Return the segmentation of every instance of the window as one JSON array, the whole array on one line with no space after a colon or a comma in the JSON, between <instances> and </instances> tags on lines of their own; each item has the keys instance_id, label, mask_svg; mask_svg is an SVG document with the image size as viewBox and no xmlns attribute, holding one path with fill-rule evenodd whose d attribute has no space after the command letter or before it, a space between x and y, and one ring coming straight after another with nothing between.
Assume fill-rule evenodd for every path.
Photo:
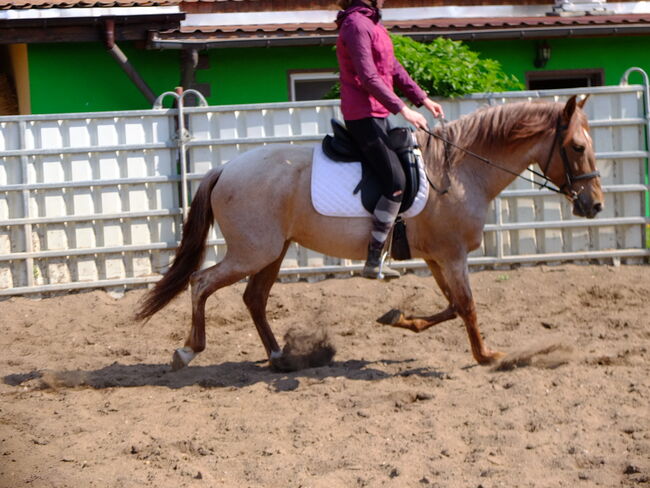
<instances>
[{"instance_id":1,"label":"window","mask_svg":"<svg viewBox=\"0 0 650 488\"><path fill-rule=\"evenodd\" d=\"M332 71L289 71L289 97L291 101L320 100L325 96L338 80L338 74Z\"/></svg>"},{"instance_id":2,"label":"window","mask_svg":"<svg viewBox=\"0 0 650 488\"><path fill-rule=\"evenodd\" d=\"M600 86L604 84L604 69L581 69L579 70L538 71L526 72L526 84L528 89L535 90Z\"/></svg>"}]
</instances>

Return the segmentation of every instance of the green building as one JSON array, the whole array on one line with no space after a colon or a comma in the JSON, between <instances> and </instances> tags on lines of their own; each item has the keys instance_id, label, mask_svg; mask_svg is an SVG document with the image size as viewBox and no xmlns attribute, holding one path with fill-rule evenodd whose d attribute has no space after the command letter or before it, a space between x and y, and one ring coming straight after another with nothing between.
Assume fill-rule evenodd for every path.
<instances>
[{"instance_id":1,"label":"green building","mask_svg":"<svg viewBox=\"0 0 650 488\"><path fill-rule=\"evenodd\" d=\"M57 113L139 109L150 108L154 97L177 86L200 89L211 105L247 104L320 98L336 79L335 26L337 7L334 0L294 1L288 11L286 3L267 0L223 0L211 2L133 1L127 7L80 4L71 8L58 8L55 0L45 8L34 8L32 2L0 2L0 91L3 97L3 113ZM515 75L529 89L554 88L618 84L627 67L638 66L650 73L650 6L648 2L552 1L507 2L495 0L487 6L476 0L452 6L441 0L423 1L392 0L384 10L384 24L392 31L426 42L440 35L464 41L483 56L500 62L505 72Z\"/></svg>"}]
</instances>

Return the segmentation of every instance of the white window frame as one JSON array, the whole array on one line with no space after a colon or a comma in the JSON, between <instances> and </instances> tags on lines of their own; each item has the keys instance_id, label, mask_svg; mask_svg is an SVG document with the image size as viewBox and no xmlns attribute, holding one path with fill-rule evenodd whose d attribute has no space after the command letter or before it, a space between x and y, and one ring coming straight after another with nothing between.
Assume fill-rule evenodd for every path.
<instances>
[{"instance_id":1,"label":"white window frame","mask_svg":"<svg viewBox=\"0 0 650 488\"><path fill-rule=\"evenodd\" d=\"M296 101L296 82L305 81L331 81L335 82L338 81L338 73L330 70L313 70L309 71L291 71L288 73L289 79L289 97L290 101Z\"/></svg>"}]
</instances>

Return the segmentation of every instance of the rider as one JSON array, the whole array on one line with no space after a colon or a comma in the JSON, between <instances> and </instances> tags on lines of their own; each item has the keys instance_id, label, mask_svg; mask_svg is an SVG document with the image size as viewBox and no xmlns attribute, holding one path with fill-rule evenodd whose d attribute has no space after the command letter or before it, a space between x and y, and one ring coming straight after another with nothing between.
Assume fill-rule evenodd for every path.
<instances>
[{"instance_id":1,"label":"rider","mask_svg":"<svg viewBox=\"0 0 650 488\"><path fill-rule=\"evenodd\" d=\"M400 273L389 268L381 269L381 255L389 233L396 219L401 203L405 186L405 177L397 155L388 143L388 115L399 113L416 128L427 128L427 121L423 115L409 108L394 92L394 84L416 107L425 106L435 117L444 116L442 107L431 99L412 79L394 56L392 41L387 31L380 21L384 0L338 0L342 10L338 14L336 21L339 31L336 49L340 72L341 98L341 108L346 126L354 140L358 143L366 160L371 164L382 184L382 193L373 213L372 231L368 249L368 257L361 275L367 278L379 278L381 273L386 278L398 277Z\"/></svg>"}]
</instances>

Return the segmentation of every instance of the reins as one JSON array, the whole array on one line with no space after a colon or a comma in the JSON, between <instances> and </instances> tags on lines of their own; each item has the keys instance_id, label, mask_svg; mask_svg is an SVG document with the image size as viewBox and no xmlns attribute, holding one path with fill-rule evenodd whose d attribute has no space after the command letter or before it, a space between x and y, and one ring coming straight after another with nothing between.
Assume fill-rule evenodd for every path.
<instances>
[{"instance_id":1,"label":"reins","mask_svg":"<svg viewBox=\"0 0 650 488\"><path fill-rule=\"evenodd\" d=\"M593 178L600 176L600 171L596 171L575 176L573 175L566 151L559 141L561 134L567 127L561 125L559 117L556 127L556 132L543 173L530 168L526 168L536 176L544 180L543 183L522 175L492 161L468 149L451 142L448 138L437 134L427 129L421 129L429 135L442 141L445 145L445 173L449 171L448 164L449 154L448 147L450 146L462 151L469 155L490 166L505 172L538 186L540 190L546 188L551 191L559 194L563 194L573 200L577 198L578 193L572 190L573 182ZM559 148L565 170L566 183L559 188L549 186L549 183L555 184L546 175L556 144L559 144ZM427 174L427 179L432 188L442 194L448 192L448 186L442 190L438 190ZM445 120L441 118L441 124L444 132L446 133Z\"/></svg>"}]
</instances>

